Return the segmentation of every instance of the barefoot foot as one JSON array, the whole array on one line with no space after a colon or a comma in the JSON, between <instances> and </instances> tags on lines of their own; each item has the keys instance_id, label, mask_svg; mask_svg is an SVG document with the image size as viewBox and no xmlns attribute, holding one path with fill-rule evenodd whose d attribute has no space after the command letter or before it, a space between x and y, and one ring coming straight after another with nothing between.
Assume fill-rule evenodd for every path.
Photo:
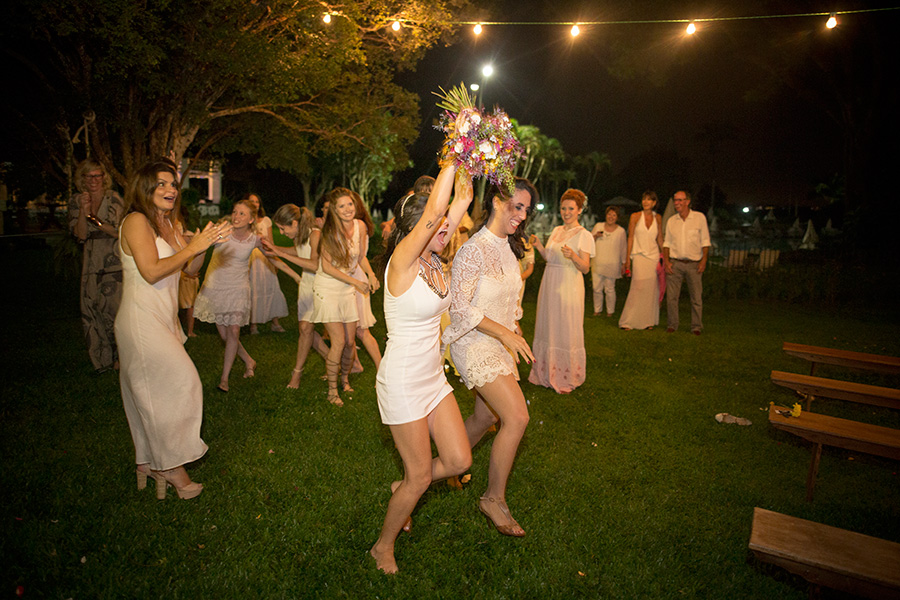
<instances>
[{"instance_id":1,"label":"barefoot foot","mask_svg":"<svg viewBox=\"0 0 900 600\"><path fill-rule=\"evenodd\" d=\"M369 553L374 559L376 564L376 568L387 574L394 574L398 572L398 568L394 557L393 550L379 551L374 545Z\"/></svg>"},{"instance_id":2,"label":"barefoot foot","mask_svg":"<svg viewBox=\"0 0 900 600\"><path fill-rule=\"evenodd\" d=\"M292 389L299 389L299 383L301 379L303 371L303 368L297 369L296 368L292 370L291 378L288 384L287 383L287 388Z\"/></svg>"}]
</instances>

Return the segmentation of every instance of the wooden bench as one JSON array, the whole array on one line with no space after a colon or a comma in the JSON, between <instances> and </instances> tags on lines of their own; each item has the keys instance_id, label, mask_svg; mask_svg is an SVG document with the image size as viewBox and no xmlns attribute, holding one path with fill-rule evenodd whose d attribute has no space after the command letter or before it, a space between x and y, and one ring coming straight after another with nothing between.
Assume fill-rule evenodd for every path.
<instances>
[{"instance_id":1,"label":"wooden bench","mask_svg":"<svg viewBox=\"0 0 900 600\"><path fill-rule=\"evenodd\" d=\"M806 395L806 410L809 410L811 401L817 396L873 405L896 409L900 409L900 390L897 389L804 375L774 370L771 373L771 381L777 385L789 388Z\"/></svg>"},{"instance_id":2,"label":"wooden bench","mask_svg":"<svg viewBox=\"0 0 900 600\"><path fill-rule=\"evenodd\" d=\"M769 421L775 428L798 436L815 444L807 478L807 501L812 501L819 464L823 445L831 446L893 459L900 460L900 430L807 412L802 412L800 417L783 416L777 411L789 411L783 407L772 405L769 410Z\"/></svg>"},{"instance_id":3,"label":"wooden bench","mask_svg":"<svg viewBox=\"0 0 900 600\"><path fill-rule=\"evenodd\" d=\"M870 598L900 599L900 544L755 507L749 547L759 560L777 565L805 579L815 586L822 586Z\"/></svg>"},{"instance_id":4,"label":"wooden bench","mask_svg":"<svg viewBox=\"0 0 900 600\"><path fill-rule=\"evenodd\" d=\"M842 366L857 369L869 370L894 375L900 374L900 358L896 357L856 352L784 342L783 351L789 354L811 362L810 375L814 375L816 364L828 364Z\"/></svg>"}]
</instances>

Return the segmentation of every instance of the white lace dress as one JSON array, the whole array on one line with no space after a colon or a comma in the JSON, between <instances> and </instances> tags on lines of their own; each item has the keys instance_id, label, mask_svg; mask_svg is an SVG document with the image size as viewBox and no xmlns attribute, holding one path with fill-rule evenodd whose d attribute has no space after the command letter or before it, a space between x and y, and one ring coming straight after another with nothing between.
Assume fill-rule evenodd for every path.
<instances>
[{"instance_id":1,"label":"white lace dress","mask_svg":"<svg viewBox=\"0 0 900 600\"><path fill-rule=\"evenodd\" d=\"M238 325L243 326L249 324L251 303L250 299L249 258L259 239L256 235L250 234L245 240L238 240L233 237L216 245L209 263L203 283L195 303L194 316L201 321L223 325Z\"/></svg>"},{"instance_id":2,"label":"white lace dress","mask_svg":"<svg viewBox=\"0 0 900 600\"><path fill-rule=\"evenodd\" d=\"M453 262L450 288L451 292L450 325L444 332L442 341L450 346L451 357L467 388L480 387L503 375L511 374L518 379L518 371L513 356L499 340L477 330L476 326L486 317L513 331L516 321L521 318L521 310L518 306L519 291L522 286L520 266L505 237L497 237L485 227L480 230L460 248Z\"/></svg>"}]
</instances>

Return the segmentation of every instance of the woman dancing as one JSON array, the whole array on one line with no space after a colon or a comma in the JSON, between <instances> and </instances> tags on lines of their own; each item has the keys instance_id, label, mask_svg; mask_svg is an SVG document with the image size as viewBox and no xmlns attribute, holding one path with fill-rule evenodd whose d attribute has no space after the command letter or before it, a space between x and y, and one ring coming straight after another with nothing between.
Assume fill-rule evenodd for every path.
<instances>
[{"instance_id":1,"label":"woman dancing","mask_svg":"<svg viewBox=\"0 0 900 600\"><path fill-rule=\"evenodd\" d=\"M217 389L222 392L229 392L229 377L236 355L245 363L244 378L254 377L257 363L247 352L240 341L240 328L248 324L250 317L250 306L249 259L253 250L261 246L259 239L251 230L256 217L255 206L245 199L235 203L232 214L233 232L230 239L216 244L201 288L195 303L195 317L202 321L215 324L221 338L225 344L222 373Z\"/></svg>"},{"instance_id":2,"label":"woman dancing","mask_svg":"<svg viewBox=\"0 0 900 600\"><path fill-rule=\"evenodd\" d=\"M386 573L396 573L398 569L394 555L395 542L401 528L407 528L412 510L431 482L459 474L471 465L471 453L460 412L443 370L440 349L440 316L450 305L449 290L438 255L472 199L471 179L460 174L456 182L456 195L445 219L456 166L442 168L431 194L407 196L395 206L395 224L380 263L385 267L384 311L389 337L376 380L377 398L382 421L389 426L404 467L404 479L392 485L392 494L379 538L370 551L378 568ZM437 447L438 456L432 459L431 438Z\"/></svg>"},{"instance_id":3,"label":"woman dancing","mask_svg":"<svg viewBox=\"0 0 900 600\"><path fill-rule=\"evenodd\" d=\"M520 356L529 362L534 360L531 350L521 335L515 331L515 323L521 316L517 298L522 282L518 261L524 254L523 236L525 224L538 197L535 189L527 179L516 178L515 193L510 197L495 187L487 197L481 221L474 234L459 250L453 264L451 282L451 324L442 335L444 343L450 344L450 354L467 388L476 390L475 411L464 423L470 447L474 447L499 417L500 427L491 451L487 492L480 499L479 507L501 534L519 537L525 536L525 531L512 517L506 503L506 486L518 446L529 420L526 403L518 383L517 363Z\"/></svg>"},{"instance_id":4,"label":"woman dancing","mask_svg":"<svg viewBox=\"0 0 900 600\"><path fill-rule=\"evenodd\" d=\"M258 325L272 321L271 330L275 332L285 332L278 319L288 315L287 303L279 283L274 262L268 260L259 249L254 249L250 258L250 285L251 293L250 334L258 334ZM266 214L259 197L255 194L249 193L241 199L250 201L256 209L257 213L253 228L255 233L260 239L274 243L272 235L272 221Z\"/></svg>"},{"instance_id":5,"label":"woman dancing","mask_svg":"<svg viewBox=\"0 0 900 600\"><path fill-rule=\"evenodd\" d=\"M102 164L88 159L78 165L75 176L75 182L79 193L71 198L68 205L68 222L69 228L78 241L84 245L80 295L81 317L90 360L98 374L119 367L114 332L114 324L122 293L122 266L116 251L119 225L124 212L123 199L111 187L112 181Z\"/></svg>"},{"instance_id":6,"label":"woman dancing","mask_svg":"<svg viewBox=\"0 0 900 600\"><path fill-rule=\"evenodd\" d=\"M531 235L531 241L547 263L539 290L533 347L535 359L529 378L530 383L552 388L558 393L569 393L584 382L586 374L586 355L584 345L584 274L588 272L594 251L593 236L577 222L587 199L581 190L569 189L561 196L560 213L564 224L553 229L545 247L535 235Z\"/></svg>"},{"instance_id":7,"label":"woman dancing","mask_svg":"<svg viewBox=\"0 0 900 600\"><path fill-rule=\"evenodd\" d=\"M367 235L366 246L361 250L359 262L352 273L353 278L369 282L370 288L370 294L357 293L357 305L359 320L356 334L373 361L377 371L382 358L378 344L374 337L369 330L377 322L371 308L371 293L377 291L380 285L371 267L367 257L368 247L368 240L374 233L374 224L359 194L351 190L351 194L356 208L356 218L364 223L367 229ZM354 363L358 365L358 359L354 342ZM359 371L363 370L360 364Z\"/></svg>"},{"instance_id":8,"label":"woman dancing","mask_svg":"<svg viewBox=\"0 0 900 600\"><path fill-rule=\"evenodd\" d=\"M314 309L314 297L313 293L315 274L319 263L318 248L322 232L316 227L312 212L305 207L300 208L293 204L288 204L280 207L275 213L273 219L281 234L293 240L294 248L288 248L276 246L267 240L263 240L263 244L269 252L301 267L304 272L298 282L298 312L299 336L296 360L287 388L298 389L308 354L312 346L325 359L329 349L315 329L312 320ZM296 273L288 267L279 262L275 265L295 277Z\"/></svg>"},{"instance_id":9,"label":"woman dancing","mask_svg":"<svg viewBox=\"0 0 900 600\"><path fill-rule=\"evenodd\" d=\"M661 216L653 211L659 199L654 191L649 190L644 192L641 202L642 210L631 215L629 223L625 272L631 270L632 280L618 326L623 330L642 329L651 329L659 323L659 286L657 271L663 242Z\"/></svg>"},{"instance_id":10,"label":"woman dancing","mask_svg":"<svg viewBox=\"0 0 900 600\"><path fill-rule=\"evenodd\" d=\"M115 333L121 360L120 380L123 403L135 447L138 489L144 489L149 476L156 481L157 498L165 499L167 485L173 485L181 499L193 498L201 493L203 485L191 481L183 465L201 458L208 448L200 437L203 395L198 373L183 345L186 339L176 315L179 274L183 268L195 273L202 264L202 255L213 242L227 238L231 231L230 224L207 225L203 232L196 232L188 243L176 224L179 200L177 174L167 162L148 164L138 171L129 184L127 194L128 214L122 223L119 241L123 267L123 298L115 323Z\"/></svg>"},{"instance_id":11,"label":"woman dancing","mask_svg":"<svg viewBox=\"0 0 900 600\"><path fill-rule=\"evenodd\" d=\"M356 210L351 191L345 188L337 188L328 193L328 209L326 213L320 246L320 260L314 284L314 307L313 322L324 324L331 342L330 350L326 358L326 375L328 383L327 400L337 406L344 406L338 391L338 379L341 378L343 390L349 392L354 391L349 383L349 375L352 364L357 324L359 320L355 292L369 294L370 283L356 279L350 275L360 259L362 249L368 244L365 224L355 218Z\"/></svg>"}]
</instances>

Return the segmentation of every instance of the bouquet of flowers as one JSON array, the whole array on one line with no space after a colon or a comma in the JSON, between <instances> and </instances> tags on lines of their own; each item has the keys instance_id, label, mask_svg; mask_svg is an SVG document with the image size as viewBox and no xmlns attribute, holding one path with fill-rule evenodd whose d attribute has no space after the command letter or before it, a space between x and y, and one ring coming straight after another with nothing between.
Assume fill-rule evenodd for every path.
<instances>
[{"instance_id":1,"label":"bouquet of flowers","mask_svg":"<svg viewBox=\"0 0 900 600\"><path fill-rule=\"evenodd\" d=\"M440 152L440 164L453 160L473 177L485 177L492 183L504 187L511 196L514 192L514 169L521 150L507 114L497 107L491 114L477 109L463 83L447 92L440 88L440 94L434 93L442 100L436 105L444 110L436 127L447 135Z\"/></svg>"}]
</instances>

